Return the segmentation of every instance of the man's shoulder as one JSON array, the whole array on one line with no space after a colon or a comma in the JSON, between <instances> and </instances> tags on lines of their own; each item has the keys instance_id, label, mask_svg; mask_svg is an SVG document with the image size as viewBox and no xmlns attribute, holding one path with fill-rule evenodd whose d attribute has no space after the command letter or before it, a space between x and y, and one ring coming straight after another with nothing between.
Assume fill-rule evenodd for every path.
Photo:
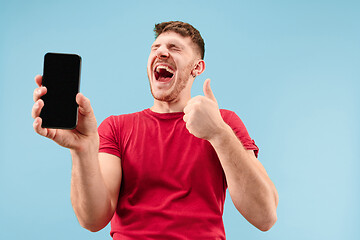
<instances>
[{"instance_id":1,"label":"man's shoulder","mask_svg":"<svg viewBox=\"0 0 360 240\"><path fill-rule=\"evenodd\" d=\"M233 111L226 109L219 109L222 117L225 118L230 118L234 115L235 115L237 114Z\"/></svg>"},{"instance_id":2,"label":"man's shoulder","mask_svg":"<svg viewBox=\"0 0 360 240\"><path fill-rule=\"evenodd\" d=\"M138 112L124 113L116 115L111 115L105 119L111 118L109 119L112 119L119 120L132 118L143 115L145 113L146 109L145 110L137 111Z\"/></svg>"},{"instance_id":3,"label":"man's shoulder","mask_svg":"<svg viewBox=\"0 0 360 240\"><path fill-rule=\"evenodd\" d=\"M128 122L132 122L136 119L137 119L143 115L145 115L144 114L146 110L143 110L141 111L129 113L125 113L117 115L111 115L106 118L102 121L102 124L106 123L112 125L117 125L120 123Z\"/></svg>"},{"instance_id":4,"label":"man's shoulder","mask_svg":"<svg viewBox=\"0 0 360 240\"><path fill-rule=\"evenodd\" d=\"M237 115L234 111L225 109L220 109L220 112L223 119L228 125L233 126L238 126L245 127L241 119L238 114Z\"/></svg>"}]
</instances>

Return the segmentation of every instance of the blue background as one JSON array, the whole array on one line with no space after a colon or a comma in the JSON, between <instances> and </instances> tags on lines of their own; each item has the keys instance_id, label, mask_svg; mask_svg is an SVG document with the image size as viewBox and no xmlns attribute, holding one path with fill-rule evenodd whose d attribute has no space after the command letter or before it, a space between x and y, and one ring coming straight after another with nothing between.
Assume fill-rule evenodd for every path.
<instances>
[{"instance_id":1,"label":"blue background","mask_svg":"<svg viewBox=\"0 0 360 240\"><path fill-rule=\"evenodd\" d=\"M83 60L81 90L91 101L99 123L109 115L133 112L150 107L153 102L146 73L146 63L154 35L152 31L155 23L170 20L180 20L189 22L199 29L206 43L206 71L196 79L193 89L193 96L202 94L202 84L206 78L212 78L212 88L221 107L233 110L241 117L260 149L259 160L263 163L279 192L278 221L269 232L263 233L252 226L235 210L228 194L224 214L225 229L228 239L328 239L359 239L360 231L359 131L360 107L359 87L360 83L360 1L315 0L299 1L286 0L264 1L161 1L38 1L0 0L0 96L1 100L0 169L0 239L110 239L109 226L97 233L91 233L81 228L73 212L70 201L71 160L69 151L38 135L33 131L31 113L34 76L42 73L44 54L49 51L81 54Z\"/></svg>"}]
</instances>

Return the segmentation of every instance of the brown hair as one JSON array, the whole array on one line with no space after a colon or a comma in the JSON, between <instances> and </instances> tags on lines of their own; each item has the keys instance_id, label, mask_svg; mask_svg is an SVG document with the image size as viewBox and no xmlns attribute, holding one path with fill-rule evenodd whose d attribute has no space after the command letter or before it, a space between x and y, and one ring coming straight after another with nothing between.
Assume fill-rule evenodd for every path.
<instances>
[{"instance_id":1,"label":"brown hair","mask_svg":"<svg viewBox=\"0 0 360 240\"><path fill-rule=\"evenodd\" d=\"M193 43L197 46L200 53L202 59L204 59L205 48L205 44L203 39L200 34L200 32L191 25L190 24L179 21L171 21L167 22L164 22L156 24L155 25L154 30L155 34L155 38L157 38L160 34L168 31L172 31L177 33L183 36L184 37L190 37Z\"/></svg>"}]
</instances>

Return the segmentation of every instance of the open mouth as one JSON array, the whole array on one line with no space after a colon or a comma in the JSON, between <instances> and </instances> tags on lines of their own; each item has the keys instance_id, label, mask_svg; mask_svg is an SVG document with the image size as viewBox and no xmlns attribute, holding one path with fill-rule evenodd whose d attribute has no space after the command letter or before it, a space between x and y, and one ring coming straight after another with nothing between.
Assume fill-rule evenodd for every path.
<instances>
[{"instance_id":1,"label":"open mouth","mask_svg":"<svg viewBox=\"0 0 360 240\"><path fill-rule=\"evenodd\" d=\"M174 71L167 66L163 65L160 65L156 67L154 71L154 75L157 81L164 82L169 82L172 78L174 75Z\"/></svg>"}]
</instances>

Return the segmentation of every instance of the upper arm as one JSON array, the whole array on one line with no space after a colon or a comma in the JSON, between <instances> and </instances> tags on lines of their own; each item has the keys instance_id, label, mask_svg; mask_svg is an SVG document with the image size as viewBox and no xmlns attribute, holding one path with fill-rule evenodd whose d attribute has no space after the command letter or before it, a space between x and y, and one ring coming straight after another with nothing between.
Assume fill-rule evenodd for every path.
<instances>
[{"instance_id":1,"label":"upper arm","mask_svg":"<svg viewBox=\"0 0 360 240\"><path fill-rule=\"evenodd\" d=\"M121 159L117 156L111 154L100 152L99 155L99 159L100 169L111 200L111 204L112 212L115 212L119 195L121 183L122 173L121 163Z\"/></svg>"}]
</instances>

